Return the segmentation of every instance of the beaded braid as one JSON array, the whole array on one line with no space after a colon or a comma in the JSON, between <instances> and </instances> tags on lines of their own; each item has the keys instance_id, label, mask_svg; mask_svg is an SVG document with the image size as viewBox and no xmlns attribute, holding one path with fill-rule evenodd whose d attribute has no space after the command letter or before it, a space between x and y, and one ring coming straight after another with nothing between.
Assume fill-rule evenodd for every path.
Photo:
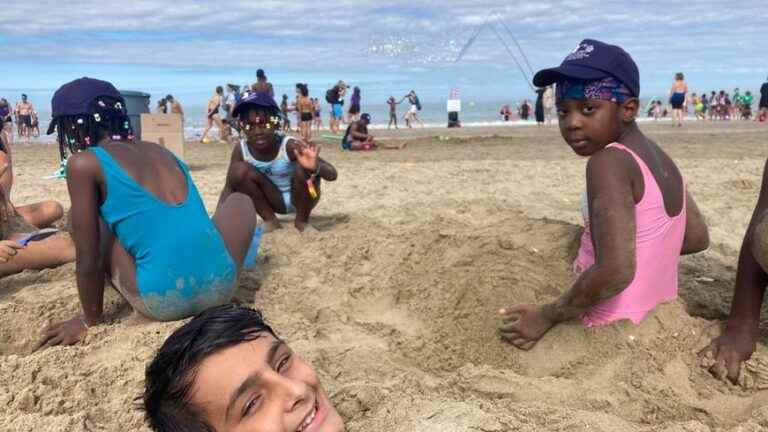
<instances>
[{"instance_id":1,"label":"beaded braid","mask_svg":"<svg viewBox=\"0 0 768 432\"><path fill-rule=\"evenodd\" d=\"M67 160L68 154L77 153L97 144L99 139L103 133L108 134L109 138L116 141L132 141L134 137L133 132L127 112L121 101L108 97L97 97L92 104L92 114L82 114L67 116L60 116L53 119L56 124L61 161Z\"/></svg>"}]
</instances>

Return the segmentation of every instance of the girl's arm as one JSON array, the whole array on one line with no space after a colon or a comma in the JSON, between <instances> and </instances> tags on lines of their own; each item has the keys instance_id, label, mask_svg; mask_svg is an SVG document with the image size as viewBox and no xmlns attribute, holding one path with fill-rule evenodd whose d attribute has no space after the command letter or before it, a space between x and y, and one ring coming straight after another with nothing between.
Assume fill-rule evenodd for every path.
<instances>
[{"instance_id":1,"label":"girl's arm","mask_svg":"<svg viewBox=\"0 0 768 432\"><path fill-rule=\"evenodd\" d=\"M67 165L67 181L68 189L71 199L71 220L76 253L76 280L85 322L89 325L94 325L101 322L103 307L103 298L105 278L105 257L101 256L100 238L99 189L100 165L95 155L89 152L81 152L71 156Z\"/></svg>"}]
</instances>

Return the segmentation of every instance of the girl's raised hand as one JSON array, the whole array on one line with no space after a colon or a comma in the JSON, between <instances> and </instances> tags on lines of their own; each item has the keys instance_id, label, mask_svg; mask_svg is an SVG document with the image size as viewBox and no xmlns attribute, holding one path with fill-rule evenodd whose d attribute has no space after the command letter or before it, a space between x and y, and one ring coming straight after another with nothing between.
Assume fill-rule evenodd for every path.
<instances>
[{"instance_id":1,"label":"girl's raised hand","mask_svg":"<svg viewBox=\"0 0 768 432\"><path fill-rule=\"evenodd\" d=\"M315 172L317 169L317 161L320 149L317 145L310 143L309 144L301 142L295 147L294 154L301 167L308 171Z\"/></svg>"}]
</instances>

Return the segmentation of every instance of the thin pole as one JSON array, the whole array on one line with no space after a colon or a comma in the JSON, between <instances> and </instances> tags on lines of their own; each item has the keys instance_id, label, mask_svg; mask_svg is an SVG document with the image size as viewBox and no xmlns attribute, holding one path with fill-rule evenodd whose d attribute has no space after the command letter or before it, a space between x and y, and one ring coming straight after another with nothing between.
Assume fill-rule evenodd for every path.
<instances>
[{"instance_id":1,"label":"thin pole","mask_svg":"<svg viewBox=\"0 0 768 432\"><path fill-rule=\"evenodd\" d=\"M526 82L531 89L535 91L535 90L530 81L524 69L511 50L506 42L501 36L498 32L496 28L491 24L489 25L503 45L518 67L524 78Z\"/></svg>"}]
</instances>

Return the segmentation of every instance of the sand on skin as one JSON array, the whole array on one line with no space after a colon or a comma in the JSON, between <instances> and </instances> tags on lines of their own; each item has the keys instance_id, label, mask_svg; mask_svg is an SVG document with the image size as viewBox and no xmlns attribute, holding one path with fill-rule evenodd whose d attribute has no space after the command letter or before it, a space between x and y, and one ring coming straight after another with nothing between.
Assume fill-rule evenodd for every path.
<instances>
[{"instance_id":1,"label":"sand on skin","mask_svg":"<svg viewBox=\"0 0 768 432\"><path fill-rule=\"evenodd\" d=\"M256 304L299 354L313 362L352 431L375 430L400 431L755 431L768 429L768 393L763 389L768 351L764 332L752 368L751 389L716 382L699 368L696 353L714 336L729 308L739 244L755 202L766 154L765 128L739 123L731 125L689 125L680 131L665 124L642 126L676 159L711 228L712 249L682 260L679 299L661 307L639 326L622 323L593 331L573 322L553 329L532 352L521 352L497 341L495 310L511 303L547 301L571 285L569 263L577 246L584 161L571 154L554 128L512 128L410 131L411 141L405 150L358 154L342 153L330 145L322 153L339 168L339 182L323 185L324 197L314 220L319 231L305 242L290 228L267 235L258 269L243 275L238 297L247 304ZM0 280L0 431L90 431L147 430L133 400L142 387L144 365L177 323L147 323L135 318L119 297L109 290L106 307L110 324L89 330L87 344L29 353L42 327L49 321L67 318L79 310L72 264L57 269L26 273ZM13 198L18 204L53 196L68 206L65 183L40 179L56 168L56 149L50 145L15 145L16 185ZM228 159L228 146L195 144L188 151L192 174L209 210L215 206Z\"/></svg>"}]
</instances>

